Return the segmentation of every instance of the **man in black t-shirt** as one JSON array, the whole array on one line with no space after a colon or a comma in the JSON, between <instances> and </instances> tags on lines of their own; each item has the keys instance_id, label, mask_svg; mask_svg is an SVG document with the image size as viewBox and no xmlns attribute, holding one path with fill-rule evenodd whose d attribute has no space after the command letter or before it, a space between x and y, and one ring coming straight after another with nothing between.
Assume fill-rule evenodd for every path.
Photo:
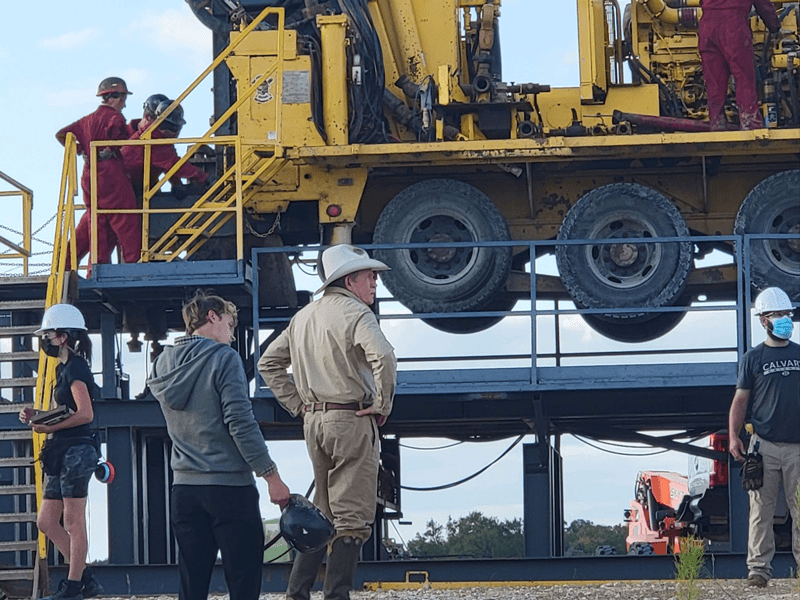
<instances>
[{"instance_id":1,"label":"man in black t-shirt","mask_svg":"<svg viewBox=\"0 0 800 600\"><path fill-rule=\"evenodd\" d=\"M745 449L740 435L749 406L749 421L753 428L750 444L750 452L758 445L758 451L763 459L763 486L759 489L750 491L750 517L748 544L748 585L765 587L772 574L771 562L775 552L773 525L776 502L782 486L787 504L790 508L793 524L792 548L795 559L800 566L800 511L798 507L798 488L800 484L800 345L791 341L793 326L791 318L793 308L788 295L778 288L767 288L756 298L754 312L767 333L767 340L747 352L740 361L738 378L729 416L730 452L738 460L744 460Z\"/></svg>"}]
</instances>

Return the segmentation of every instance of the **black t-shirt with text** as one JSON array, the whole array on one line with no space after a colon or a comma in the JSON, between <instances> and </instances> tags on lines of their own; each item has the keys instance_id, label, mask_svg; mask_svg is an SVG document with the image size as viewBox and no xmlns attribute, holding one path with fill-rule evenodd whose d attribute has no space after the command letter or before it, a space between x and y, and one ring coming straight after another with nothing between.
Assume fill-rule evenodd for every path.
<instances>
[{"instance_id":1,"label":"black t-shirt with text","mask_svg":"<svg viewBox=\"0 0 800 600\"><path fill-rule=\"evenodd\" d=\"M738 389L751 390L749 403L750 413L749 420L760 437L772 442L783 442L800 443L800 345L790 341L786 347L772 347L762 343L745 353L740 362L737 384Z\"/></svg>"},{"instance_id":2,"label":"black t-shirt with text","mask_svg":"<svg viewBox=\"0 0 800 600\"><path fill-rule=\"evenodd\" d=\"M56 367L56 381L53 393L53 401L59 405L65 405L73 411L77 411L77 405L71 391L72 382L79 381L85 383L91 398L95 399L97 387L92 373L86 360L76 355L71 355L66 363L60 364ZM76 427L60 430L54 433L54 437L79 437L90 436L90 423Z\"/></svg>"}]
</instances>

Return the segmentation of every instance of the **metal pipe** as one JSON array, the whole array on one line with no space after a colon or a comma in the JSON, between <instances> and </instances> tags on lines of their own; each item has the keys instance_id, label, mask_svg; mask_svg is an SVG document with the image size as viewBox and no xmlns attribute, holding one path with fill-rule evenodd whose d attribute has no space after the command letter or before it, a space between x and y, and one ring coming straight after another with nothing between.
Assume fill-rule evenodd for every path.
<instances>
[{"instance_id":1,"label":"metal pipe","mask_svg":"<svg viewBox=\"0 0 800 600\"><path fill-rule=\"evenodd\" d=\"M673 8L668 6L665 0L639 0L643 2L655 17L663 22L671 24L678 24L687 27L697 27L702 16L702 8Z\"/></svg>"},{"instance_id":2,"label":"metal pipe","mask_svg":"<svg viewBox=\"0 0 800 600\"><path fill-rule=\"evenodd\" d=\"M661 131L671 131L700 132L711 131L710 124L708 121L700 121L689 119L670 117L655 116L627 113L615 110L613 114L613 123L628 122L632 124L641 126L652 127Z\"/></svg>"},{"instance_id":3,"label":"metal pipe","mask_svg":"<svg viewBox=\"0 0 800 600\"><path fill-rule=\"evenodd\" d=\"M700 7L701 3L701 0L666 0L666 3L669 8L675 8Z\"/></svg>"},{"instance_id":4,"label":"metal pipe","mask_svg":"<svg viewBox=\"0 0 800 600\"><path fill-rule=\"evenodd\" d=\"M349 144L348 117L347 81L347 61L345 51L347 24L347 16L341 15L318 15L316 20L320 31L322 62L323 66L322 71L323 106L324 126L327 138L327 144L333 146L341 146Z\"/></svg>"}]
</instances>

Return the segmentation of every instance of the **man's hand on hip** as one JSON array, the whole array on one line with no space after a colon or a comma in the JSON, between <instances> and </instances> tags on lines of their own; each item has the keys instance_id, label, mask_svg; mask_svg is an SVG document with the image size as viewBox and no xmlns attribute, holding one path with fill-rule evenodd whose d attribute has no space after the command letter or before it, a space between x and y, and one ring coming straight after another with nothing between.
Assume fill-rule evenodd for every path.
<instances>
[{"instance_id":1,"label":"man's hand on hip","mask_svg":"<svg viewBox=\"0 0 800 600\"><path fill-rule=\"evenodd\" d=\"M388 417L380 414L375 410L373 406L370 406L366 408L358 411L354 415L361 417L362 416L375 415L377 425L380 427L385 423Z\"/></svg>"},{"instance_id":2,"label":"man's hand on hip","mask_svg":"<svg viewBox=\"0 0 800 600\"><path fill-rule=\"evenodd\" d=\"M282 509L288 502L290 498L290 491L280 477L277 471L263 477L267 483L271 503L276 504Z\"/></svg>"}]
</instances>

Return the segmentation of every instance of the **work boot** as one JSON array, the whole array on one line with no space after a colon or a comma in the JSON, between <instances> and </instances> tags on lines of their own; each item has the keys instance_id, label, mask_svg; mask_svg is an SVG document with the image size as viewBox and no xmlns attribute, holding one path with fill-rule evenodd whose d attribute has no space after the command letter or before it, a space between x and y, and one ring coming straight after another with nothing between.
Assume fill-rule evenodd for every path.
<instances>
[{"instance_id":1,"label":"work boot","mask_svg":"<svg viewBox=\"0 0 800 600\"><path fill-rule=\"evenodd\" d=\"M81 577L82 589L82 594L83 598L89 598L104 594L105 591L103 586L95 579L93 571L89 568L85 568Z\"/></svg>"},{"instance_id":2,"label":"work boot","mask_svg":"<svg viewBox=\"0 0 800 600\"><path fill-rule=\"evenodd\" d=\"M747 581L747 585L753 587L763 588L767 587L768 579L764 576L757 573L753 573L748 576Z\"/></svg>"},{"instance_id":3,"label":"work boot","mask_svg":"<svg viewBox=\"0 0 800 600\"><path fill-rule=\"evenodd\" d=\"M352 589L358 560L363 542L361 539L348 536L343 536L333 542L327 563L325 579L323 588L324 594L324 600L350 600L350 590Z\"/></svg>"},{"instance_id":4,"label":"work boot","mask_svg":"<svg viewBox=\"0 0 800 600\"><path fill-rule=\"evenodd\" d=\"M321 564L327 551L327 547L323 547L322 549L312 553L298 553L294 561L290 576L286 594L287 600L309 600L311 591L314 585Z\"/></svg>"},{"instance_id":5,"label":"work boot","mask_svg":"<svg viewBox=\"0 0 800 600\"><path fill-rule=\"evenodd\" d=\"M82 585L80 581L74 581L65 579L60 581L56 593L41 599L42 600L84 600L81 591Z\"/></svg>"}]
</instances>

